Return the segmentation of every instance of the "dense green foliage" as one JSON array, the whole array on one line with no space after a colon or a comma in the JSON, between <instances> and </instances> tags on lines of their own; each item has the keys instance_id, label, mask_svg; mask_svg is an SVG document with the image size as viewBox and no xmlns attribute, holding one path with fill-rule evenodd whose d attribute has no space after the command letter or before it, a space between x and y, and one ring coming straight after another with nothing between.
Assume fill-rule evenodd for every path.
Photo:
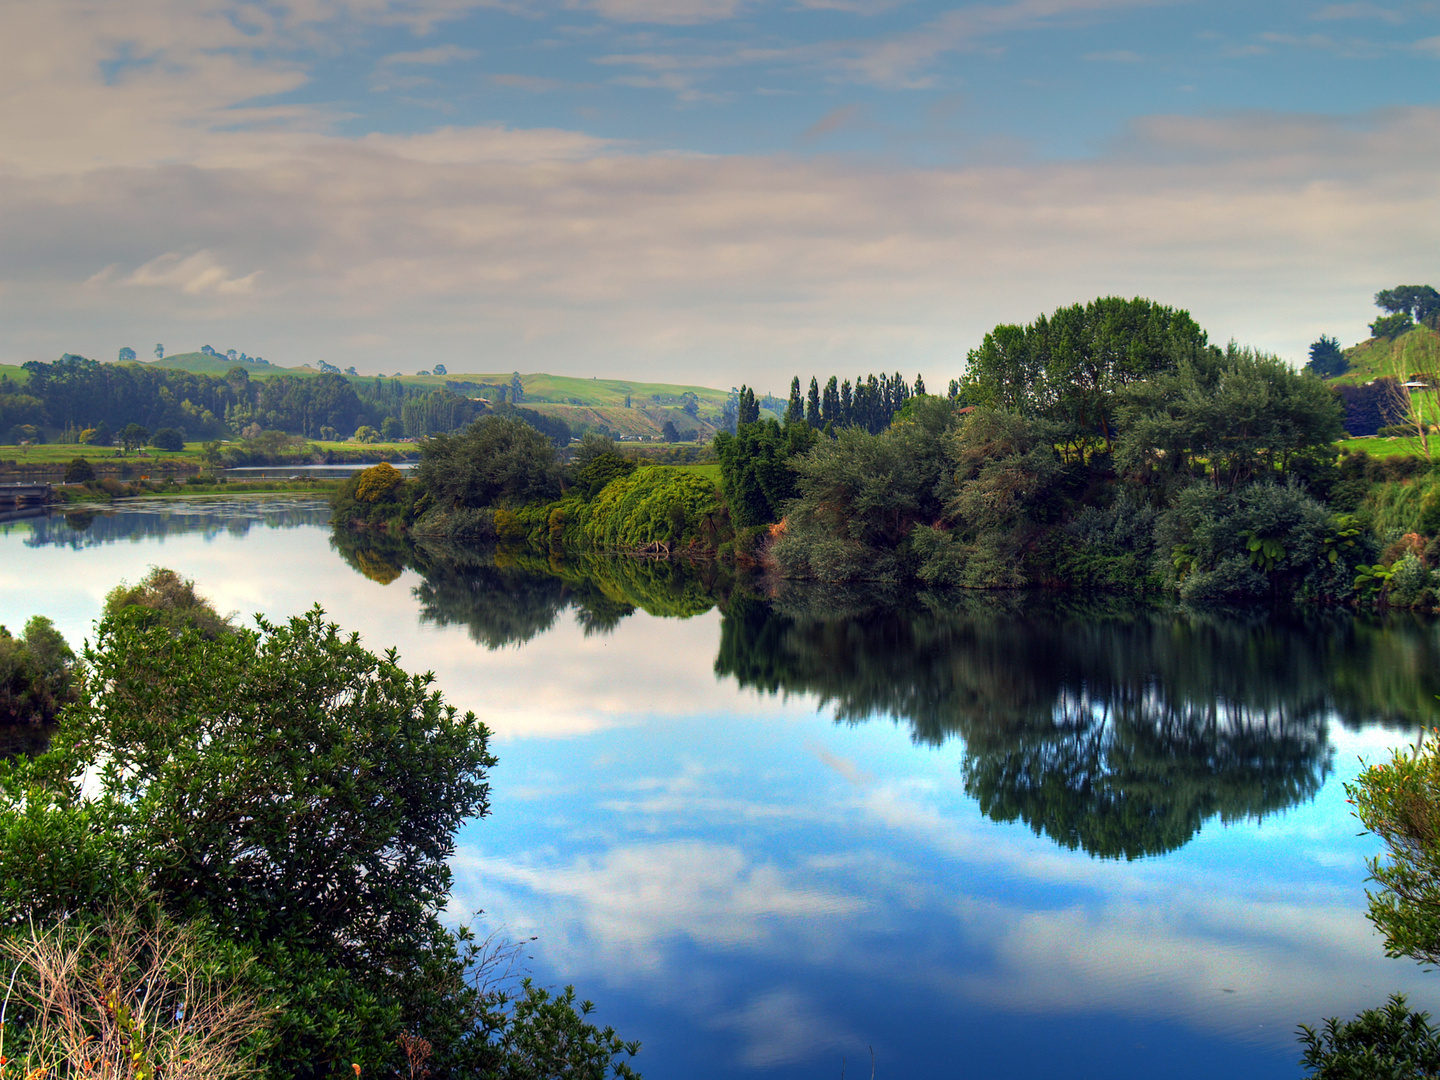
<instances>
[{"instance_id":1,"label":"dense green foliage","mask_svg":"<svg viewBox=\"0 0 1440 1080\"><path fill-rule=\"evenodd\" d=\"M1383 1008L1366 1010L1352 1021L1327 1020L1319 1030L1303 1024L1299 1027L1300 1040L1305 1049L1301 1063L1313 1071L1308 1075L1314 1080L1428 1080L1440 1074L1440 1033L1429 1022L1428 1013L1410 1011L1403 995L1395 994Z\"/></svg>"},{"instance_id":2,"label":"dense green foliage","mask_svg":"<svg viewBox=\"0 0 1440 1080\"><path fill-rule=\"evenodd\" d=\"M967 379L976 389L979 402L988 407L1049 420L1060 425L1059 441L1082 448L1098 437L1109 448L1116 432L1116 396L1123 387L1177 370L1182 361L1195 359L1206 351L1207 336L1187 313L1140 299L1126 300L1112 297L1062 309L1025 327L1007 325L997 326L967 358Z\"/></svg>"},{"instance_id":3,"label":"dense green foliage","mask_svg":"<svg viewBox=\"0 0 1440 1080\"><path fill-rule=\"evenodd\" d=\"M47 618L37 615L28 620L21 637L13 637L5 627L0 626L0 726L24 725L44 725L53 722L60 709L73 700L74 655L62 636Z\"/></svg>"},{"instance_id":4,"label":"dense green foliage","mask_svg":"<svg viewBox=\"0 0 1440 1080\"><path fill-rule=\"evenodd\" d=\"M493 994L471 979L478 953L467 933L447 930L438 918L448 899L456 828L488 810L487 770L494 765L483 724L447 706L425 676L404 673L393 652L376 657L314 610L285 623L207 634L192 622L155 619L153 607L117 601L98 626L80 699L66 712L50 753L0 769L0 931L14 935L57 923L104 928L117 905L137 904L141 919L165 918L199 937L208 969L237 973L276 1011L259 1038L265 1075L283 1078L390 1075L408 1068L405 1049L424 1043L429 1076L445 1078L632 1075L624 1060L638 1048L588 1024L570 992L555 997L531 985ZM27 1043L44 1035L32 1001L11 1001L5 1048L23 1059Z\"/></svg>"},{"instance_id":5,"label":"dense green foliage","mask_svg":"<svg viewBox=\"0 0 1440 1080\"><path fill-rule=\"evenodd\" d=\"M720 463L724 489L733 519L737 525L744 527L764 525L781 519L787 502L796 494L796 475L789 467L790 459L811 449L818 438L810 425L794 423L781 427L775 420L760 421L753 419L740 423L734 435L722 432L716 436L714 444ZM742 408L742 416L759 416L752 394L749 403Z\"/></svg>"},{"instance_id":6,"label":"dense green foliage","mask_svg":"<svg viewBox=\"0 0 1440 1080\"><path fill-rule=\"evenodd\" d=\"M1349 368L1349 363L1340 347L1338 340L1322 334L1309 348L1306 369L1323 379L1331 378L1344 374Z\"/></svg>"},{"instance_id":7,"label":"dense green foliage","mask_svg":"<svg viewBox=\"0 0 1440 1080\"><path fill-rule=\"evenodd\" d=\"M426 442L415 479L437 508L447 510L517 505L548 499L559 493L559 475L553 446L542 434L515 417L489 416L474 423L462 433L437 435Z\"/></svg>"}]
</instances>

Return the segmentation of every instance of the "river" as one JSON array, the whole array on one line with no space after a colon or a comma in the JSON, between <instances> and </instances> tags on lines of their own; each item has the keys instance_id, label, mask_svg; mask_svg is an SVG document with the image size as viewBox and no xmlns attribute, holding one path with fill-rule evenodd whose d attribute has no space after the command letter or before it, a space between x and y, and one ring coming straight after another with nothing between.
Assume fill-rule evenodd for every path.
<instances>
[{"instance_id":1,"label":"river","mask_svg":"<svg viewBox=\"0 0 1440 1080\"><path fill-rule=\"evenodd\" d=\"M598 1004L594 1018L645 1044L636 1064L649 1080L870 1076L899 1077L1298 1078L1294 1025L1379 1004L1396 989L1435 1012L1440 977L1386 957L1364 914L1364 860L1379 850L1350 814L1343 788L1359 767L1439 721L1440 637L1434 621L1322 615L1220 619L1032 596L872 595L803 588L758 598L720 572L630 560L565 565L457 550L335 540L322 501L273 498L128 503L111 513L36 518L0 525L0 621L17 630L32 613L46 614L78 646L112 586L162 564L193 578L221 610L281 618L318 604L377 651L395 645L406 667L431 671L450 702L476 712L494 731L492 814L460 832L452 916L527 943L525 969L544 985L571 984Z\"/></svg>"}]
</instances>

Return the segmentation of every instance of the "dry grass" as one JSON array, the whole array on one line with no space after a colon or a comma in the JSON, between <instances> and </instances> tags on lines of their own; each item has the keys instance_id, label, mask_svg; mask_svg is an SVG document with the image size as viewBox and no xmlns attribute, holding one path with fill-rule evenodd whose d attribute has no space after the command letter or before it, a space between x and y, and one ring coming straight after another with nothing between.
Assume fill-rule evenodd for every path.
<instances>
[{"instance_id":1,"label":"dry grass","mask_svg":"<svg viewBox=\"0 0 1440 1080\"><path fill-rule=\"evenodd\" d=\"M115 915L94 929L65 926L42 931L34 928L0 942L9 982L0 1019L0 1076L7 1080L63 1080L84 1077L99 1080L230 1080L260 1075L254 1052L273 1011L244 990L237 974L219 975L201 937L193 930L161 920L149 926L133 915Z\"/></svg>"}]
</instances>

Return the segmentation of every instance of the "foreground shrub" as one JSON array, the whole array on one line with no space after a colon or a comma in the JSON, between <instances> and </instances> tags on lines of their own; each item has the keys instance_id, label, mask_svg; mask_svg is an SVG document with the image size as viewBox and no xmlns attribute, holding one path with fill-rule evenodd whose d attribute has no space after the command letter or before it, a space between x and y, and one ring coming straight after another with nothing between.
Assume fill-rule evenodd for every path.
<instances>
[{"instance_id":1,"label":"foreground shrub","mask_svg":"<svg viewBox=\"0 0 1440 1080\"><path fill-rule=\"evenodd\" d=\"M216 950L240 948L254 956L254 977L275 1009L272 1043L261 1060L267 1075L281 1080L393 1073L406 1066L405 1038L426 1043L431 1078L530 1076L505 1041L538 1040L565 1062L591 1062L602 1034L580 1018L574 1025L512 1032L529 1017L479 989L468 971L478 958L467 933L448 930L439 918L449 898L455 833L462 823L488 812L488 731L472 714L460 715L430 688L431 676L402 672L393 651L377 657L314 610L285 622L209 635L193 623L160 620L144 605L123 603L101 620L86 658L85 692L64 716L50 754L0 766L0 924L14 941L26 926L101 919L116 893L147 897L172 921L212 928Z\"/></svg>"},{"instance_id":2,"label":"foreground shrub","mask_svg":"<svg viewBox=\"0 0 1440 1080\"><path fill-rule=\"evenodd\" d=\"M22 1077L75 1076L179 1080L228 1080L261 1075L257 1057L268 1041L266 1027L276 1009L262 1004L247 977L249 965L240 949L221 946L197 927L177 925L163 917L146 921L139 913L113 913L92 926L74 920L44 931L31 926L0 942L0 954L11 972L1 1059Z\"/></svg>"},{"instance_id":3,"label":"foreground shrub","mask_svg":"<svg viewBox=\"0 0 1440 1080\"><path fill-rule=\"evenodd\" d=\"M1309 1068L1311 1080L1428 1080L1440 1074L1440 1034L1429 1023L1429 1014L1410 1012L1403 995L1395 994L1384 1008L1366 1010L1352 1021L1327 1020L1318 1031L1307 1025L1299 1025L1300 1040L1305 1049L1301 1063Z\"/></svg>"}]
</instances>

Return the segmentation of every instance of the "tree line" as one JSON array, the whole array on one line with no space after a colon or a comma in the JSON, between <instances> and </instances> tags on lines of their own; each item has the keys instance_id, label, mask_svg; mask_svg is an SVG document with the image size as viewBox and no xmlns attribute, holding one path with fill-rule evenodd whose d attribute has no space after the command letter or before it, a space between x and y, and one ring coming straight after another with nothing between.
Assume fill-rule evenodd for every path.
<instances>
[{"instance_id":1,"label":"tree line","mask_svg":"<svg viewBox=\"0 0 1440 1080\"><path fill-rule=\"evenodd\" d=\"M107 364L69 354L54 363L25 363L26 382L0 377L0 437L8 441L88 441L108 446L126 427L178 431L188 440L232 438L257 429L282 432L308 439L348 439L367 427L376 439L418 438L462 428L491 408L473 384L454 384L432 389L407 385L394 378L352 379L331 371L309 377L279 375L255 380L241 363L222 376L188 373L139 364ZM571 433L564 422L524 409L518 414L561 445L569 441Z\"/></svg>"}]
</instances>

